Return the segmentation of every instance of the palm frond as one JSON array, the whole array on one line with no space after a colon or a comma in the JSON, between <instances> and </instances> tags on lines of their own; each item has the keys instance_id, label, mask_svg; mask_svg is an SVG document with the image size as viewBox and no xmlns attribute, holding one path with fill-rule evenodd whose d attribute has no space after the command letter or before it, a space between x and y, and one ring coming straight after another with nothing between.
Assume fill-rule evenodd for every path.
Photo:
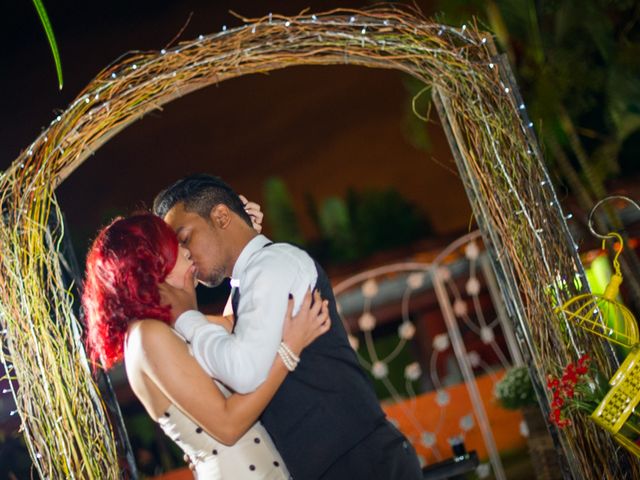
<instances>
[{"instance_id":1,"label":"palm frond","mask_svg":"<svg viewBox=\"0 0 640 480\"><path fill-rule=\"evenodd\" d=\"M59 85L59 89L62 89L63 85L63 79L61 63L58 47L49 18L44 5L41 0L32 0L44 29L51 49L55 64Z\"/></svg>"}]
</instances>

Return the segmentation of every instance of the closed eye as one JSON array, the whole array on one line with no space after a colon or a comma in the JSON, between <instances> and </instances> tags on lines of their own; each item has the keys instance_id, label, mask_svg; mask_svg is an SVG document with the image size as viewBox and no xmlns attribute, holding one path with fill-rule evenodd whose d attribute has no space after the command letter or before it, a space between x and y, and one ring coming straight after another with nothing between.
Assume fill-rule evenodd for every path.
<instances>
[{"instance_id":1,"label":"closed eye","mask_svg":"<svg viewBox=\"0 0 640 480\"><path fill-rule=\"evenodd\" d=\"M190 237L188 236L184 236L186 237L179 237L178 240L179 245L183 247L186 247L190 240Z\"/></svg>"}]
</instances>

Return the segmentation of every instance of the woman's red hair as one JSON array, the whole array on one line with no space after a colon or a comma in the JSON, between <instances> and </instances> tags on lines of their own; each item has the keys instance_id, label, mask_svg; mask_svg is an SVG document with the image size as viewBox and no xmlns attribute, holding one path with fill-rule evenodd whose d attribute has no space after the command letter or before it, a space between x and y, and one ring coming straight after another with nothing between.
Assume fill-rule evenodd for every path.
<instances>
[{"instance_id":1,"label":"woman's red hair","mask_svg":"<svg viewBox=\"0 0 640 480\"><path fill-rule=\"evenodd\" d=\"M106 370L123 359L124 340L129 323L137 319L155 319L170 323L170 307L161 305L158 284L162 282L174 267L178 252L177 238L171 228L160 218L151 214L142 214L124 218L119 218L99 232L87 256L85 282L82 297L82 304L86 319L88 352L93 364L99 361Z\"/></svg>"}]
</instances>

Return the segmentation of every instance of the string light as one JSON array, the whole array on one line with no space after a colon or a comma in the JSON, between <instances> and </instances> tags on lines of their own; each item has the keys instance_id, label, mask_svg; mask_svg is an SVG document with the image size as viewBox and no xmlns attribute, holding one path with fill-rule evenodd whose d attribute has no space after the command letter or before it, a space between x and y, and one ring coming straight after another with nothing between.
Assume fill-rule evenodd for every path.
<instances>
[{"instance_id":1,"label":"string light","mask_svg":"<svg viewBox=\"0 0 640 480\"><path fill-rule=\"evenodd\" d=\"M372 35L376 32L375 28L381 24L376 22L375 23L371 23L368 25L372 25L373 31ZM361 35L366 35L367 31L367 26L363 26L361 30ZM282 21L278 19L277 25L278 23L278 29L281 30L283 25ZM314 23L318 21L317 16L313 15L311 18ZM445 29L443 28L438 30L438 36L441 36ZM382 23L384 26L389 25L389 21L385 19ZM256 31L256 27L254 24L250 32L255 33ZM351 17L350 23L354 23L356 21L356 17ZM345 26L344 21L344 16L339 23L340 25ZM288 21L284 23L285 26L289 27L292 22ZM360 24L362 26L362 21L367 19L367 17L358 17L361 19ZM386 41L381 39L381 43L384 48L386 45ZM487 38L482 38L481 43L484 44L487 42ZM269 23L272 24L272 14L269 14ZM115 72L111 72L111 77L115 79L116 77ZM462 32L466 31L466 25L462 25ZM162 49L160 54L165 55L166 54L166 50ZM489 66L492 70L494 68L494 64L490 62ZM506 87L504 92L508 93L510 92L510 88ZM222 30L223 32L228 30L225 24ZM318 35L318 41L322 42L322 36ZM198 38L199 40L203 40L204 36L200 35ZM533 152L529 148L526 153L530 154ZM519 107L522 111L524 108L524 103ZM352 39L357 39L357 34L352 36ZM85 98L86 103L90 103L89 98ZM137 65L132 65L134 70L137 68ZM172 73L175 78L176 72L174 70ZM522 214L522 210L521 210L515 214ZM514 112L511 109L510 113L512 116ZM474 32L473 27L472 26L470 32ZM483 68L484 65L488 65L483 63L480 68ZM299 22L296 26L302 26ZM98 99L98 94L96 94L95 98ZM126 75L126 70L123 76L124 78ZM31 156L32 152L30 149L29 153ZM397 22L402 26L401 21ZM64 152L60 146L60 151ZM540 185L543 185L547 182L544 182ZM477 68L475 64L473 68ZM58 121L60 121L60 117L58 117ZM532 122L529 126L533 126ZM22 168L24 168L24 164L22 164ZM430 31L434 32L435 29ZM398 41L397 44L401 44ZM445 43L444 41L439 43ZM568 218L572 217L570 215ZM352 30L355 32L355 29ZM145 69L141 69L144 71ZM550 203L553 204L553 202Z\"/></svg>"}]
</instances>

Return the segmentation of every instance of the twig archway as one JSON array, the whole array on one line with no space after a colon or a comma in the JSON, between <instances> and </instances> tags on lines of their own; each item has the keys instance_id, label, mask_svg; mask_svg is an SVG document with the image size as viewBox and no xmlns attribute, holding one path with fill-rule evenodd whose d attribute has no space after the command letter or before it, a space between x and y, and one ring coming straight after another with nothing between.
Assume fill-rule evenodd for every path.
<instances>
[{"instance_id":1,"label":"twig archway","mask_svg":"<svg viewBox=\"0 0 640 480\"><path fill-rule=\"evenodd\" d=\"M615 360L602 342L589 338L553 313L553 305L586 288L586 281L572 282L584 274L547 173L529 121L507 64L498 57L490 37L472 24L454 28L436 23L411 10L379 7L364 11L342 10L288 17L270 14L260 19L243 19L245 25L189 41L159 52L135 53L102 71L0 177L0 203L3 215L0 227L0 320L3 329L2 362L20 387L12 390L34 464L42 478L118 478L119 471L113 434L84 353L70 296L62 284L58 253L61 231L48 228L50 218L60 216L54 189L104 143L134 121L174 99L201 88L239 76L300 65L346 64L403 71L430 86L474 211L487 245L493 252L493 266L501 282L502 292L534 374L543 410L548 411L549 400L541 387L546 375L588 348L606 373L615 370ZM640 474L638 463L619 452L611 440L588 421L576 416L571 427L557 435L566 460L567 475L577 478L637 478Z\"/></svg>"}]
</instances>

